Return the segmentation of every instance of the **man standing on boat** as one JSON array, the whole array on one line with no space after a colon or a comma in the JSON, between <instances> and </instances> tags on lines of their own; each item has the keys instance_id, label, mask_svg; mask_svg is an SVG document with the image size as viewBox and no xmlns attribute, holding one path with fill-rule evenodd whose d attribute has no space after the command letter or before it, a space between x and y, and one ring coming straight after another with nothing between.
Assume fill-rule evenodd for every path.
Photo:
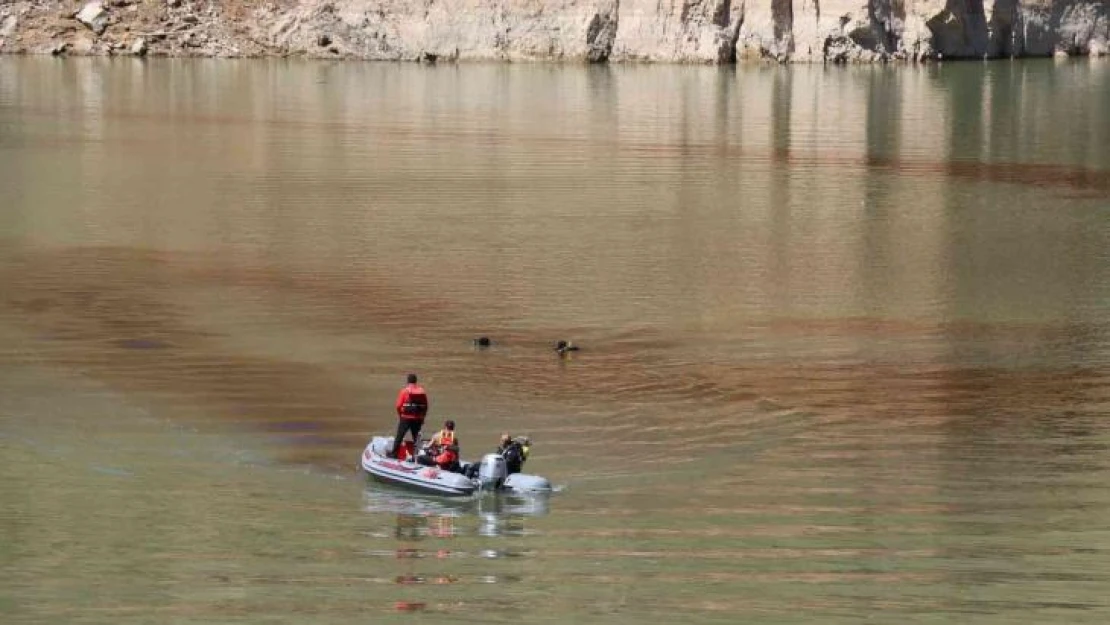
<instances>
[{"instance_id":1,"label":"man standing on boat","mask_svg":"<svg viewBox=\"0 0 1110 625\"><path fill-rule=\"evenodd\" d=\"M427 394L424 388L418 384L418 377L411 373L407 375L407 385L401 389L396 402L396 409L399 420L391 456L396 459L406 433L411 431L414 444L417 444L421 429L428 411L429 402Z\"/></svg>"}]
</instances>

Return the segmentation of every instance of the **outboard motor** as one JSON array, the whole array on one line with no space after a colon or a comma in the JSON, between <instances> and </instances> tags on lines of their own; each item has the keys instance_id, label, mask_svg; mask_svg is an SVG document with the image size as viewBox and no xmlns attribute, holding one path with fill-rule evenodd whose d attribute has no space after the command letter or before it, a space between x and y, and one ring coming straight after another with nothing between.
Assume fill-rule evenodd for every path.
<instances>
[{"instance_id":1,"label":"outboard motor","mask_svg":"<svg viewBox=\"0 0 1110 625\"><path fill-rule=\"evenodd\" d=\"M499 488L503 483L508 474L505 459L499 454L491 453L483 456L480 464L478 477L481 488Z\"/></svg>"}]
</instances>

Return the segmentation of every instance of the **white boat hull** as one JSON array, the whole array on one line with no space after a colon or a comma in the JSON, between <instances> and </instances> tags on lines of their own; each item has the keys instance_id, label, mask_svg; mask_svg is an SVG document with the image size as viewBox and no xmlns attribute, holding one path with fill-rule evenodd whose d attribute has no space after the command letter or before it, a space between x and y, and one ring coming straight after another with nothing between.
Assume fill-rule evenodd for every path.
<instances>
[{"instance_id":1,"label":"white boat hull","mask_svg":"<svg viewBox=\"0 0 1110 625\"><path fill-rule=\"evenodd\" d=\"M469 496L477 490L478 484L464 475L441 470L437 467L424 466L410 460L402 461L390 458L386 455L392 449L393 437L374 437L364 450L361 460L362 469L380 481L397 484L425 492L450 496Z\"/></svg>"},{"instance_id":2,"label":"white boat hull","mask_svg":"<svg viewBox=\"0 0 1110 625\"><path fill-rule=\"evenodd\" d=\"M469 478L462 474L422 465L410 460L398 460L387 457L393 446L393 437L374 436L362 453L361 466L366 473L380 481L398 485L424 492L449 496L470 496L480 489L480 483L477 479ZM515 473L507 476L501 484L500 490L522 493L539 493L552 491L551 483L545 478L531 474Z\"/></svg>"}]
</instances>

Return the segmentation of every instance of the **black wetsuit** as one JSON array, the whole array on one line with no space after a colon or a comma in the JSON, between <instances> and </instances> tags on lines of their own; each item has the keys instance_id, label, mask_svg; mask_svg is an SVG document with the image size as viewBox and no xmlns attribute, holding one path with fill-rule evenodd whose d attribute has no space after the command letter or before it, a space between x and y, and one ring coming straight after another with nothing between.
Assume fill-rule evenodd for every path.
<instances>
[{"instance_id":1,"label":"black wetsuit","mask_svg":"<svg viewBox=\"0 0 1110 625\"><path fill-rule=\"evenodd\" d=\"M519 473L521 470L525 459L522 445L519 442L513 441L503 448L499 449L499 452L505 460L508 474Z\"/></svg>"}]
</instances>

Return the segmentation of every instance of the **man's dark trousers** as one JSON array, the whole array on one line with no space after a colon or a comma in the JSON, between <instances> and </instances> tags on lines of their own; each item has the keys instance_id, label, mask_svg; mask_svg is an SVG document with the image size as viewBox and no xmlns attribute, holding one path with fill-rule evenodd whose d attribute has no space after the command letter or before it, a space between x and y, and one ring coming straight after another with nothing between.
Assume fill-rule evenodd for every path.
<instances>
[{"instance_id":1,"label":"man's dark trousers","mask_svg":"<svg viewBox=\"0 0 1110 625\"><path fill-rule=\"evenodd\" d=\"M395 459L397 456L406 433L411 431L413 442L417 441L423 424L423 419L411 419L399 418L397 430L391 455Z\"/></svg>"}]
</instances>

